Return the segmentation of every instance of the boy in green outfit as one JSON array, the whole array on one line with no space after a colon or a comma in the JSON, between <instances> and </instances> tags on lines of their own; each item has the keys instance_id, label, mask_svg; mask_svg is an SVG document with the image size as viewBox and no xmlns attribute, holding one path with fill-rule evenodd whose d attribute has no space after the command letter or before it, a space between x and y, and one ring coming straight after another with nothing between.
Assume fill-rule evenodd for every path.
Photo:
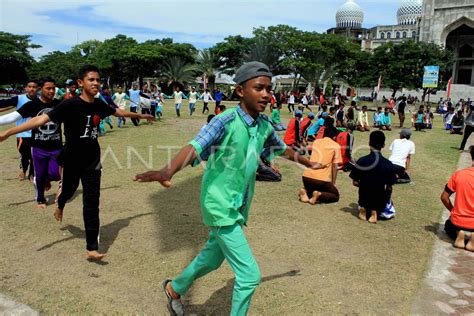
<instances>
[{"instance_id":1,"label":"boy in green outfit","mask_svg":"<svg viewBox=\"0 0 474 316\"><path fill-rule=\"evenodd\" d=\"M276 131L285 131L286 129L281 122L280 114L281 106L282 108L281 104L278 104L277 107L272 110L271 119L274 127Z\"/></svg>"},{"instance_id":2,"label":"boy in green outfit","mask_svg":"<svg viewBox=\"0 0 474 316\"><path fill-rule=\"evenodd\" d=\"M246 315L253 294L261 279L259 268L241 227L247 223L248 213L254 191L255 175L260 154L268 160L279 155L313 169L320 169L325 167L318 163L313 163L288 148L276 134L269 119L262 114L271 98L271 73L266 65L259 62L250 62L238 68L234 81L238 84L235 90L240 99L238 107L228 110L212 119L210 123L162 169L158 171L151 171L135 176L134 180L140 182L158 181L165 187L171 186L171 179L175 173L190 164L196 165L201 160L207 160L203 177L200 197L203 221L210 229L209 238L203 250L180 275L173 280L165 280L162 284L168 300L168 308L172 315L183 315L185 309L179 297L185 295L195 280L220 267L223 261L227 260L235 275L235 283L233 291L231 315Z\"/></svg>"}]
</instances>

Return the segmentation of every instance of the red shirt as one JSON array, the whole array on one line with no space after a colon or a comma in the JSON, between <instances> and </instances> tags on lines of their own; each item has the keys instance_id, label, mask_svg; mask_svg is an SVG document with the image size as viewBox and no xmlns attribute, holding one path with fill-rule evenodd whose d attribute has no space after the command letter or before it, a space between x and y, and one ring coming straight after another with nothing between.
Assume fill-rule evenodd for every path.
<instances>
[{"instance_id":1,"label":"red shirt","mask_svg":"<svg viewBox=\"0 0 474 316\"><path fill-rule=\"evenodd\" d=\"M459 227L470 229L474 229L474 167L463 169L458 171L453 174L447 184L447 188L456 194L454 202L454 207L451 212L450 217L453 224Z\"/></svg>"}]
</instances>

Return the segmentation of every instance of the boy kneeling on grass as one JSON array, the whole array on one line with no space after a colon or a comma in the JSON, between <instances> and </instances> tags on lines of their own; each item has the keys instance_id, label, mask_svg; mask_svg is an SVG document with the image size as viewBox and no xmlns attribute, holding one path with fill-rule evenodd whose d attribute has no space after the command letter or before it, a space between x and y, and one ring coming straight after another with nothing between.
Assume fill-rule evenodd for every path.
<instances>
[{"instance_id":1,"label":"boy kneeling on grass","mask_svg":"<svg viewBox=\"0 0 474 316\"><path fill-rule=\"evenodd\" d=\"M457 171L451 177L446 185L441 197L441 201L450 212L450 217L445 223L445 230L449 237L455 240L453 245L457 248L465 249L474 253L474 238L473 234L474 230L474 146L471 146L469 150L473 163L471 167ZM451 203L450 196L455 193L454 205ZM465 242L465 237L470 234L467 244Z\"/></svg>"},{"instance_id":2,"label":"boy kneeling on grass","mask_svg":"<svg viewBox=\"0 0 474 316\"><path fill-rule=\"evenodd\" d=\"M298 154L286 145L276 134L270 120L262 114L270 101L272 84L271 79L272 75L267 66L259 62L250 62L238 68L234 79L237 83L236 92L240 99L239 105L213 118L206 127L163 168L158 171L151 171L135 176L134 180L140 182L159 181L165 188L170 186L173 175L186 166L198 162L198 158L207 161L203 177L200 197L203 221L210 229L209 238L204 248L182 273L173 280L165 280L162 285L168 301L168 309L172 315L184 315L184 307L179 297L186 294L195 280L220 267L226 259L235 274L235 283L233 293L231 315L245 315L248 311L251 298L261 278L259 268L244 234L243 227L247 222L249 208L253 196L259 157L261 153L265 158L270 159L275 155L279 155L313 169L320 169L326 167L318 163L313 163Z\"/></svg>"},{"instance_id":3,"label":"boy kneeling on grass","mask_svg":"<svg viewBox=\"0 0 474 316\"><path fill-rule=\"evenodd\" d=\"M353 179L353 185L359 188L359 218L363 220L367 220L367 216L370 215L368 222L376 225L378 217L384 210L387 203L391 200L392 186L397 180L393 164L387 159L383 157L381 151L385 144L385 134L381 131L373 131L369 137L369 145L371 150L370 154L359 159L349 176Z\"/></svg>"}]
</instances>

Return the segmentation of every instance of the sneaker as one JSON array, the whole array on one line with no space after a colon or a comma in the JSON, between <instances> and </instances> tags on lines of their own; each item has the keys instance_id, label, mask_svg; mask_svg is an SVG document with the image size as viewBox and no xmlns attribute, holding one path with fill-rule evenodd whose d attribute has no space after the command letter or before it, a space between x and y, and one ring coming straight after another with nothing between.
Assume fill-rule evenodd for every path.
<instances>
[{"instance_id":1,"label":"sneaker","mask_svg":"<svg viewBox=\"0 0 474 316\"><path fill-rule=\"evenodd\" d=\"M175 299L171 296L167 290L167 284L172 281L169 279L167 279L163 281L162 286L168 301L167 306L171 316L183 316L184 314L184 306L180 299Z\"/></svg>"}]
</instances>

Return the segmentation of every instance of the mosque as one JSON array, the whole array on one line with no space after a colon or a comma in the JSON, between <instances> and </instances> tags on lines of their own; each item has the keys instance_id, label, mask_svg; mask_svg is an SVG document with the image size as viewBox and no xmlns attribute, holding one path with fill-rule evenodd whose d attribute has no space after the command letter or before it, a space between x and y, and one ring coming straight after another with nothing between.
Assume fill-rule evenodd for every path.
<instances>
[{"instance_id":1,"label":"mosque","mask_svg":"<svg viewBox=\"0 0 474 316\"><path fill-rule=\"evenodd\" d=\"M363 28L364 16L364 10L353 0L349 0L337 9L336 16L336 27L329 29L327 33L344 36L359 43L363 50L370 51L385 43L390 42L398 43L409 39L417 41L431 42L449 48L454 52L455 60L453 67L453 89L456 95L474 98L474 0L402 0L396 13L397 25L380 25L370 28Z\"/></svg>"}]
</instances>

